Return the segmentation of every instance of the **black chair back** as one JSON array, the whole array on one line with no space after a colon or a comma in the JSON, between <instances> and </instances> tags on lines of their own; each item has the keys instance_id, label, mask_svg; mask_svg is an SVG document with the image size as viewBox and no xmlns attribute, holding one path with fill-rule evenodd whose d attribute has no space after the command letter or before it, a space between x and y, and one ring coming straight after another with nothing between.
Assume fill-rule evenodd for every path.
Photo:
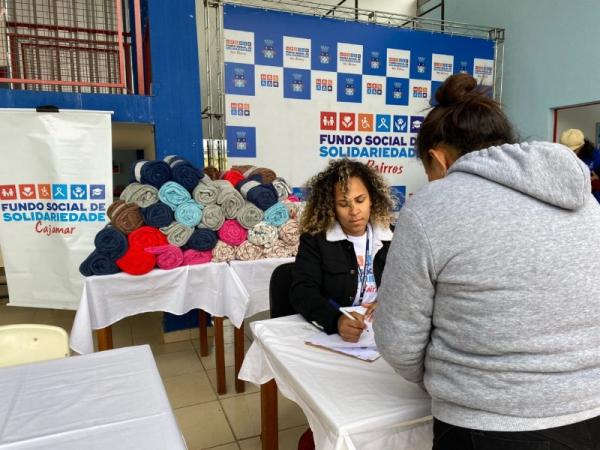
<instances>
[{"instance_id":1,"label":"black chair back","mask_svg":"<svg viewBox=\"0 0 600 450\"><path fill-rule=\"evenodd\" d=\"M289 262L276 267L271 276L269 287L269 294L270 312L271 318L281 317L296 314L296 312L292 306L290 300L289 292L292 282L292 269L294 265L294 262Z\"/></svg>"}]
</instances>

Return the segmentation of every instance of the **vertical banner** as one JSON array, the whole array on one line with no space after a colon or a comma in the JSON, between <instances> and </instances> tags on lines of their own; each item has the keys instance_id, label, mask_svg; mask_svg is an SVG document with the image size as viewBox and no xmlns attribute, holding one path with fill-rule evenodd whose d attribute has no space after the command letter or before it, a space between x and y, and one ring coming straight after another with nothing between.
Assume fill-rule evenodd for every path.
<instances>
[{"instance_id":1,"label":"vertical banner","mask_svg":"<svg viewBox=\"0 0 600 450\"><path fill-rule=\"evenodd\" d=\"M329 159L347 157L361 161L377 169L389 181L401 207L405 197L427 181L422 166L417 160L414 147L417 134L437 89L448 76L461 72L473 74L483 86L492 85L494 69L494 42L490 40L329 19L250 8L224 5L224 42L227 150L231 164L248 164L272 168L280 176L285 178L299 196L304 194L302 186L308 178L323 169Z\"/></svg>"},{"instance_id":2,"label":"vertical banner","mask_svg":"<svg viewBox=\"0 0 600 450\"><path fill-rule=\"evenodd\" d=\"M77 309L84 280L78 270L79 265L92 250L95 235L107 222L106 210L112 199L112 165L111 112L63 111L56 113L41 113L31 110L0 110L0 133L2 137L0 175L0 245L4 259L11 305L67 309Z\"/></svg>"}]
</instances>

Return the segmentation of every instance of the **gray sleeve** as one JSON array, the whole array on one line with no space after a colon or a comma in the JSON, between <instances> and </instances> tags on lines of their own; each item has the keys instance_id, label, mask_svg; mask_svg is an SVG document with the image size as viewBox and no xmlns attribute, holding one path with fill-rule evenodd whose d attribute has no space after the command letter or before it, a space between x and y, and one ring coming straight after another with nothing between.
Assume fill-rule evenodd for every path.
<instances>
[{"instance_id":1,"label":"gray sleeve","mask_svg":"<svg viewBox=\"0 0 600 450\"><path fill-rule=\"evenodd\" d=\"M417 383L422 382L424 369L424 359L432 325L433 300L435 293L435 270L430 243L419 219L413 211L404 206L399 216L388 254L381 284L377 296L379 305L376 310L373 324L377 346L384 359L403 377L409 381Z\"/></svg>"}]
</instances>

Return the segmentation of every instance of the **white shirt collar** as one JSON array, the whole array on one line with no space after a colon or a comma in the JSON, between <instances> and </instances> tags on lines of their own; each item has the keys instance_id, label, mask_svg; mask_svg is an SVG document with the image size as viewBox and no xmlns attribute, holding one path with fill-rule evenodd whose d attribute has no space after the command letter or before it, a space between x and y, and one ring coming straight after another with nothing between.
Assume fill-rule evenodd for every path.
<instances>
[{"instance_id":1,"label":"white shirt collar","mask_svg":"<svg viewBox=\"0 0 600 450\"><path fill-rule=\"evenodd\" d=\"M338 221L336 220L333 225L326 233L326 237L327 241L335 242L336 241L346 240L347 236ZM372 225L373 233L373 237L374 241L389 241L393 238L393 234L389 227L384 227L379 224Z\"/></svg>"}]
</instances>

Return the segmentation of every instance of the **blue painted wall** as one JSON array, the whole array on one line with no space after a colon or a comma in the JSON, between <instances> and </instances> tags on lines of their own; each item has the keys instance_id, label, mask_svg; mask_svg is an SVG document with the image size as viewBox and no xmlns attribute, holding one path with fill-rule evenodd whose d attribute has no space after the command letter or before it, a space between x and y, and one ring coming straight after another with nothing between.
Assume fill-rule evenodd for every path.
<instances>
[{"instance_id":1,"label":"blue painted wall","mask_svg":"<svg viewBox=\"0 0 600 450\"><path fill-rule=\"evenodd\" d=\"M569 2L562 0L446 0L445 16L448 20L480 25L498 26L506 29L504 69L504 92L502 101L509 116L524 139L551 139L553 123L551 109L560 106L583 103L600 100L600 59L597 54L600 41L600 28L597 23L600 16L600 2L596 0L580 0Z\"/></svg>"},{"instance_id":2,"label":"blue painted wall","mask_svg":"<svg viewBox=\"0 0 600 450\"><path fill-rule=\"evenodd\" d=\"M156 157L161 158L170 154L177 154L191 161L199 167L203 167L199 66L196 24L195 0L166 1L162 0L148 0L148 17L151 31L150 42L152 65L153 114L155 126Z\"/></svg>"}]
</instances>

